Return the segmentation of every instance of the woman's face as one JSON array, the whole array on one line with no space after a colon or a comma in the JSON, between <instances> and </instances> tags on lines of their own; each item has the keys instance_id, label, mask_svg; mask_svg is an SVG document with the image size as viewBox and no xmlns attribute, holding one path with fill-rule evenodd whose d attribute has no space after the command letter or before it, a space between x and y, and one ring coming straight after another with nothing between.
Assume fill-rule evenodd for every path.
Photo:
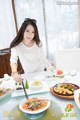
<instances>
[{"instance_id":1,"label":"woman's face","mask_svg":"<svg viewBox=\"0 0 80 120\"><path fill-rule=\"evenodd\" d=\"M33 26L32 25L28 25L25 30L24 32L23 39L25 42L31 42L31 39L32 41L35 35L35 31Z\"/></svg>"}]
</instances>

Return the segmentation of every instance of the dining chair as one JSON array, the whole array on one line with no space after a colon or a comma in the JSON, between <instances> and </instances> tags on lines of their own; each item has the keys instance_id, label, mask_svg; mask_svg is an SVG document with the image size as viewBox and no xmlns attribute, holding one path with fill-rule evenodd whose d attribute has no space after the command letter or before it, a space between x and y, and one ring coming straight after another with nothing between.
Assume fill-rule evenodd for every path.
<instances>
[{"instance_id":1,"label":"dining chair","mask_svg":"<svg viewBox=\"0 0 80 120\"><path fill-rule=\"evenodd\" d=\"M61 69L67 72L69 72L73 70L77 70L75 71L80 72L80 48L75 48L71 49L67 49L57 50L56 53L56 67L57 69Z\"/></svg>"}]
</instances>

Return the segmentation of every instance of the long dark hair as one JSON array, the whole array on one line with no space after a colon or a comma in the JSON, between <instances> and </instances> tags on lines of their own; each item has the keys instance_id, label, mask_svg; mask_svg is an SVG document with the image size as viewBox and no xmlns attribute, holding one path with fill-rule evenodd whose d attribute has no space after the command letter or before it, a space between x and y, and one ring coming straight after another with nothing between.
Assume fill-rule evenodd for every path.
<instances>
[{"instance_id":1,"label":"long dark hair","mask_svg":"<svg viewBox=\"0 0 80 120\"><path fill-rule=\"evenodd\" d=\"M26 28L28 25L32 25L33 26L35 31L35 35L34 38L33 38L37 45L39 46L40 42L40 40L38 30L36 23L36 20L34 19L26 18L22 24L19 30L17 35L11 43L10 46L10 48L17 46L18 44L22 42L24 33Z\"/></svg>"}]
</instances>

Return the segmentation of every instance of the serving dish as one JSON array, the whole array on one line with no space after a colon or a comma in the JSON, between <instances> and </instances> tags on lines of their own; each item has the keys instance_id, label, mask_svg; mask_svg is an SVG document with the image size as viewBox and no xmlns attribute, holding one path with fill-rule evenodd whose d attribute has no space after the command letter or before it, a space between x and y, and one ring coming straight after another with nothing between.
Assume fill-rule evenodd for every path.
<instances>
[{"instance_id":1,"label":"serving dish","mask_svg":"<svg viewBox=\"0 0 80 120\"><path fill-rule=\"evenodd\" d=\"M57 71L56 69L55 76L56 77L64 77L65 73L64 74L63 70L58 69Z\"/></svg>"},{"instance_id":2,"label":"serving dish","mask_svg":"<svg viewBox=\"0 0 80 120\"><path fill-rule=\"evenodd\" d=\"M9 88L0 88L0 100L6 97L12 93L13 91L13 89Z\"/></svg>"},{"instance_id":3,"label":"serving dish","mask_svg":"<svg viewBox=\"0 0 80 120\"><path fill-rule=\"evenodd\" d=\"M13 92L15 88L14 80L13 79L9 80L6 80L2 79L2 83L0 85L0 100L1 100L11 95L12 91Z\"/></svg>"},{"instance_id":4,"label":"serving dish","mask_svg":"<svg viewBox=\"0 0 80 120\"><path fill-rule=\"evenodd\" d=\"M51 93L58 97L68 99L74 99L74 94L75 90L79 89L79 86L75 85L77 84L67 83L60 83L58 84L57 84L54 86L50 88Z\"/></svg>"},{"instance_id":5,"label":"serving dish","mask_svg":"<svg viewBox=\"0 0 80 120\"><path fill-rule=\"evenodd\" d=\"M76 103L76 104L80 110L80 89L79 89L75 91L74 94L74 99Z\"/></svg>"},{"instance_id":6,"label":"serving dish","mask_svg":"<svg viewBox=\"0 0 80 120\"><path fill-rule=\"evenodd\" d=\"M40 80L36 80L32 82L30 86L31 89L40 89L43 85L43 84Z\"/></svg>"},{"instance_id":7,"label":"serving dish","mask_svg":"<svg viewBox=\"0 0 80 120\"><path fill-rule=\"evenodd\" d=\"M29 114L38 114L43 112L48 109L50 105L50 101L45 100L40 98L31 98L27 100L25 100L25 99L20 102L19 107L22 112Z\"/></svg>"}]
</instances>

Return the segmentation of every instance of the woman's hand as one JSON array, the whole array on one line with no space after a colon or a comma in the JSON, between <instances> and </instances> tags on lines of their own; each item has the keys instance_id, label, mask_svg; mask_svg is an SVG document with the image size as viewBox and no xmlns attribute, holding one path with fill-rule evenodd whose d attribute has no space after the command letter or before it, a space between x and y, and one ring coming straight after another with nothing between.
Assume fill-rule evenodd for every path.
<instances>
[{"instance_id":1,"label":"woman's hand","mask_svg":"<svg viewBox=\"0 0 80 120\"><path fill-rule=\"evenodd\" d=\"M13 79L17 82L22 83L23 77L22 79L21 75L16 72L17 73L12 74Z\"/></svg>"}]
</instances>

